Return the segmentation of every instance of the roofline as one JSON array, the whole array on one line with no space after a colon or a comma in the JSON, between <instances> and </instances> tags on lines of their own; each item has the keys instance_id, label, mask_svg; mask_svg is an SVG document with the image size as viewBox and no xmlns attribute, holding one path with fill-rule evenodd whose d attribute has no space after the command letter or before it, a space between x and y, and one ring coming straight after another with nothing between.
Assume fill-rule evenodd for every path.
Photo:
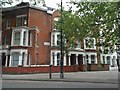
<instances>
[{"instance_id":1,"label":"roofline","mask_svg":"<svg viewBox=\"0 0 120 90\"><path fill-rule=\"evenodd\" d=\"M2 8L3 13L5 11L9 11L19 9L26 8L30 8L39 10L47 12L48 14L52 14L57 10L54 9L53 11L48 9L47 5L46 7L44 6L40 6L42 7L38 6L27 4L28 5L18 6L17 5L15 6L10 7Z\"/></svg>"}]
</instances>

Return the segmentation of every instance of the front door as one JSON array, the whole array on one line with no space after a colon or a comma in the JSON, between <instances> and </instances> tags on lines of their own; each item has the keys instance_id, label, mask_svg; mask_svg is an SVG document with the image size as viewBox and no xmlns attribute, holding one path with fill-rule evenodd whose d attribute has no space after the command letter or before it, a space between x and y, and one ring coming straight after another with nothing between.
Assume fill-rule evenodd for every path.
<instances>
[{"instance_id":1,"label":"front door","mask_svg":"<svg viewBox=\"0 0 120 90\"><path fill-rule=\"evenodd\" d=\"M82 65L83 63L83 55L78 55L78 65Z\"/></svg>"},{"instance_id":2,"label":"front door","mask_svg":"<svg viewBox=\"0 0 120 90\"><path fill-rule=\"evenodd\" d=\"M76 58L75 54L71 54L71 58L70 56L71 60L71 65L76 65Z\"/></svg>"}]
</instances>

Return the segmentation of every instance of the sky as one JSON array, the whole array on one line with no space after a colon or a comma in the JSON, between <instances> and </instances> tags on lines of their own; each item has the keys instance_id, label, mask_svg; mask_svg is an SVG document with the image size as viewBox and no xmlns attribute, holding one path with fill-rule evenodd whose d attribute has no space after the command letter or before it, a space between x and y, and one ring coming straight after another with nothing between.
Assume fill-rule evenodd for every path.
<instances>
[{"instance_id":1,"label":"sky","mask_svg":"<svg viewBox=\"0 0 120 90\"><path fill-rule=\"evenodd\" d=\"M45 0L47 6L54 7L52 8L57 8L57 4L59 3L60 5L61 1L61 0ZM62 0L63 3L63 6L66 6L66 2L70 2L70 0Z\"/></svg>"},{"instance_id":2,"label":"sky","mask_svg":"<svg viewBox=\"0 0 120 90\"><path fill-rule=\"evenodd\" d=\"M52 7L52 8L56 8L57 9L57 4L61 4L61 0L45 0L45 2L47 6ZM17 4L21 2L24 1L24 2L28 2L28 1L34 1L34 0L11 0L15 3L13 3L13 7L15 4ZM64 7L67 7L66 2L70 2L70 0L62 0L63 4ZM9 1L9 0L5 0L5 1ZM9 6L8 4L7 6ZM37 0L36 1L37 1ZM38 0L39 1L39 0Z\"/></svg>"}]
</instances>

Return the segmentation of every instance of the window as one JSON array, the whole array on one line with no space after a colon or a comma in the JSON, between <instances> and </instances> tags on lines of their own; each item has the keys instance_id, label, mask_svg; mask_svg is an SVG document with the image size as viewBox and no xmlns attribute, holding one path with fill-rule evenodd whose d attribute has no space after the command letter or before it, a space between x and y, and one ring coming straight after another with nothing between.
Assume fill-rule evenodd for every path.
<instances>
[{"instance_id":1,"label":"window","mask_svg":"<svg viewBox=\"0 0 120 90\"><path fill-rule=\"evenodd\" d=\"M103 60L103 64L105 64L105 56L102 56Z\"/></svg>"},{"instance_id":2,"label":"window","mask_svg":"<svg viewBox=\"0 0 120 90\"><path fill-rule=\"evenodd\" d=\"M14 35L14 44L16 45L20 45L20 32L15 32Z\"/></svg>"},{"instance_id":3,"label":"window","mask_svg":"<svg viewBox=\"0 0 120 90\"><path fill-rule=\"evenodd\" d=\"M33 64L32 63L32 56L33 55L29 54L29 65Z\"/></svg>"},{"instance_id":4,"label":"window","mask_svg":"<svg viewBox=\"0 0 120 90\"><path fill-rule=\"evenodd\" d=\"M9 45L10 40L9 42L9 36L5 36L5 43L3 44L8 45Z\"/></svg>"},{"instance_id":5,"label":"window","mask_svg":"<svg viewBox=\"0 0 120 90\"><path fill-rule=\"evenodd\" d=\"M35 41L36 45L37 47L38 45L38 36L37 32L35 37L36 43Z\"/></svg>"},{"instance_id":6,"label":"window","mask_svg":"<svg viewBox=\"0 0 120 90\"><path fill-rule=\"evenodd\" d=\"M87 38L86 40L85 38L85 44L86 48L93 48L91 49L95 48L95 40L91 38Z\"/></svg>"},{"instance_id":7,"label":"window","mask_svg":"<svg viewBox=\"0 0 120 90\"><path fill-rule=\"evenodd\" d=\"M19 58L19 52L15 52L11 55L13 55L12 58L12 66L18 66Z\"/></svg>"},{"instance_id":8,"label":"window","mask_svg":"<svg viewBox=\"0 0 120 90\"><path fill-rule=\"evenodd\" d=\"M89 62L89 57L90 56L86 55L87 65Z\"/></svg>"},{"instance_id":9,"label":"window","mask_svg":"<svg viewBox=\"0 0 120 90\"><path fill-rule=\"evenodd\" d=\"M91 55L91 64L95 64L95 55Z\"/></svg>"},{"instance_id":10,"label":"window","mask_svg":"<svg viewBox=\"0 0 120 90\"><path fill-rule=\"evenodd\" d=\"M57 35L57 46L60 46L60 35L61 34Z\"/></svg>"},{"instance_id":11,"label":"window","mask_svg":"<svg viewBox=\"0 0 120 90\"><path fill-rule=\"evenodd\" d=\"M16 25L17 27L22 26L27 26L27 16L25 15L19 15L21 16L17 16L16 23Z\"/></svg>"},{"instance_id":12,"label":"window","mask_svg":"<svg viewBox=\"0 0 120 90\"><path fill-rule=\"evenodd\" d=\"M52 44L54 47L55 43L55 35L52 35Z\"/></svg>"},{"instance_id":13,"label":"window","mask_svg":"<svg viewBox=\"0 0 120 90\"><path fill-rule=\"evenodd\" d=\"M117 57L113 56L112 61L112 66L115 66L115 62L116 58Z\"/></svg>"},{"instance_id":14,"label":"window","mask_svg":"<svg viewBox=\"0 0 120 90\"><path fill-rule=\"evenodd\" d=\"M110 56L107 56L107 64L110 64Z\"/></svg>"},{"instance_id":15,"label":"window","mask_svg":"<svg viewBox=\"0 0 120 90\"><path fill-rule=\"evenodd\" d=\"M80 48L80 41L77 41L77 48Z\"/></svg>"},{"instance_id":16,"label":"window","mask_svg":"<svg viewBox=\"0 0 120 90\"><path fill-rule=\"evenodd\" d=\"M10 19L7 19L6 22L6 28L10 28Z\"/></svg>"},{"instance_id":17,"label":"window","mask_svg":"<svg viewBox=\"0 0 120 90\"><path fill-rule=\"evenodd\" d=\"M23 52L22 55L22 65L24 65L25 56L25 52Z\"/></svg>"},{"instance_id":18,"label":"window","mask_svg":"<svg viewBox=\"0 0 120 90\"><path fill-rule=\"evenodd\" d=\"M52 64L54 65L55 63L55 53L53 51L52 56L52 62L53 60Z\"/></svg>"},{"instance_id":19,"label":"window","mask_svg":"<svg viewBox=\"0 0 120 90\"><path fill-rule=\"evenodd\" d=\"M59 27L59 19L60 18L56 17L54 19L54 29L56 29L56 31Z\"/></svg>"},{"instance_id":20,"label":"window","mask_svg":"<svg viewBox=\"0 0 120 90\"><path fill-rule=\"evenodd\" d=\"M57 66L60 66L60 60L61 56L60 58L60 53L57 53Z\"/></svg>"},{"instance_id":21,"label":"window","mask_svg":"<svg viewBox=\"0 0 120 90\"><path fill-rule=\"evenodd\" d=\"M23 45L26 45L26 41L27 37L26 39L27 32L24 31L23 41Z\"/></svg>"},{"instance_id":22,"label":"window","mask_svg":"<svg viewBox=\"0 0 120 90\"><path fill-rule=\"evenodd\" d=\"M32 39L33 35L32 37L32 32L30 32L30 46L32 46Z\"/></svg>"}]
</instances>

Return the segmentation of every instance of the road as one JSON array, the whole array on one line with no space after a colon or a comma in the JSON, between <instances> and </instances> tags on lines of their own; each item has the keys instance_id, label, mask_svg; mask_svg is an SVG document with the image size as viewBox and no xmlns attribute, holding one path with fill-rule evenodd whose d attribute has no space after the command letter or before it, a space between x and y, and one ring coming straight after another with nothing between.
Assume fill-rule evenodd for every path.
<instances>
[{"instance_id":1,"label":"road","mask_svg":"<svg viewBox=\"0 0 120 90\"><path fill-rule=\"evenodd\" d=\"M64 82L50 81L30 81L16 80L3 80L2 83L2 88L118 88L118 85L117 84L113 84L101 83L94 83L80 82Z\"/></svg>"}]
</instances>

